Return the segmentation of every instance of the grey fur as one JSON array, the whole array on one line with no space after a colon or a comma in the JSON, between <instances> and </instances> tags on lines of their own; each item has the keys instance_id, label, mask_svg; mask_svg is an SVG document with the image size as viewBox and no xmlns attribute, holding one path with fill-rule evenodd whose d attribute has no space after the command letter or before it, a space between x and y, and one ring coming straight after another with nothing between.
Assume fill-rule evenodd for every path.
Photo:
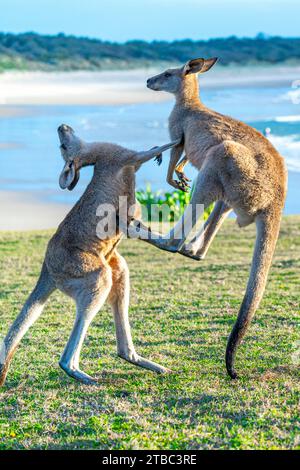
<instances>
[{"instance_id":1,"label":"grey fur","mask_svg":"<svg viewBox=\"0 0 300 470\"><path fill-rule=\"evenodd\" d=\"M136 352L133 344L128 316L129 298L129 271L125 260L115 249L122 239L122 232L118 227L115 234L106 239L100 239L96 232L98 220L97 209L101 204L111 204L118 212L119 196L127 197L128 207L135 204L135 173L143 163L161 154L165 150L172 147L174 143L152 149L145 152L137 152L109 143L95 143L87 144L77 137L71 127L63 125L58 129L61 145L61 150L65 163L60 179L61 187L72 189L77 182L81 168L88 165L94 165L94 175L83 195L60 225L48 245L41 275L36 287L9 331L4 341L2 358L3 362L0 366L0 385L4 384L10 362L17 347L22 338L41 313L45 302L54 289L58 289L74 299L77 308L77 312L73 330L60 362L62 369L70 376L86 384L93 384L96 380L79 369L79 360L81 347L91 321L107 298L112 307L115 319L118 356L138 366L161 373L170 372L167 368L139 356ZM122 222L126 228L133 215L128 213ZM139 209L136 205L135 215L139 215Z\"/></svg>"},{"instance_id":2,"label":"grey fur","mask_svg":"<svg viewBox=\"0 0 300 470\"><path fill-rule=\"evenodd\" d=\"M147 80L147 86L156 91L166 91L174 94L176 102L169 119L169 129L172 140L181 139L181 144L172 149L167 180L173 187L182 189L183 171L184 165L188 160L200 171L195 183L190 210L195 223L195 208L198 203L208 207L212 202L217 202L211 215L204 228L204 236L201 232L187 245L184 238L176 239L179 228L186 219L186 214L170 233L163 237L158 234L146 241L161 249L181 254L197 260L203 259L213 239L229 212L233 209L237 216L238 226L243 227L255 222L257 226L257 236L250 276L245 296L228 342L226 354L226 364L229 375L233 378L237 377L234 365L236 350L244 335L263 295L279 231L282 211L285 201L287 186L287 172L283 158L266 138L261 133L242 122L209 109L201 101L199 95L197 73L207 72L215 63L217 58L207 59L200 58L189 61L182 67L170 69ZM179 165L180 181L174 181L173 176L174 170L184 150L187 156ZM145 241L147 229L145 226L139 234Z\"/></svg>"}]
</instances>

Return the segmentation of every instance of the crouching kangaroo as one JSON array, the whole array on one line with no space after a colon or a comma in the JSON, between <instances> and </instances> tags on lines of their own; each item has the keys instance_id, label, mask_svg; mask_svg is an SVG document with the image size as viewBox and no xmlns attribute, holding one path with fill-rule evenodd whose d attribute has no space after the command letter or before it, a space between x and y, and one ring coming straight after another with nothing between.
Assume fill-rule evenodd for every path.
<instances>
[{"instance_id":1,"label":"crouching kangaroo","mask_svg":"<svg viewBox=\"0 0 300 470\"><path fill-rule=\"evenodd\" d=\"M65 165L60 178L60 187L72 190L78 182L80 169L88 165L94 165L94 176L81 198L66 217L49 243L39 279L36 286L9 331L2 346L0 370L0 385L4 384L10 362L19 343L31 325L38 319L49 296L57 288L75 300L77 309L76 320L69 340L60 361L61 368L71 377L87 384L95 383L95 379L80 370L79 361L81 348L90 323L107 298L112 307L116 329L117 350L120 357L138 366L160 373L170 372L164 367L139 356L136 352L133 344L128 316L129 296L129 273L125 259L117 252L116 248L122 236L118 226L112 235L99 237L97 210L102 205L115 208L118 216L119 196L125 197L129 208L135 205L135 173L143 163L155 157L160 157L161 153L175 144L169 144L143 152L136 152L110 143L85 143L77 137L69 126L61 125L58 130ZM126 226L132 216L127 212L123 221Z\"/></svg>"},{"instance_id":2,"label":"crouching kangaroo","mask_svg":"<svg viewBox=\"0 0 300 470\"><path fill-rule=\"evenodd\" d=\"M233 378L237 377L234 364L237 349L262 298L279 231L282 211L286 196L287 174L283 158L262 134L244 123L209 109L200 101L197 74L208 71L216 62L217 58L207 59L200 58L188 61L183 67L171 69L149 79L146 84L152 90L169 92L175 95L176 102L169 119L169 129L172 140L180 139L181 143L172 149L167 181L177 188L184 189L186 181L183 171L187 159L200 171L195 183L190 204L182 218L170 233L165 236L154 235L153 240L144 233L148 228L140 229L140 237L161 249L179 253L197 260L203 259L214 237L231 210L235 210L238 226L243 227L255 222L258 230L250 275L245 295L235 324L229 338L226 353L226 364L229 375ZM205 208L215 202L215 208L204 226L204 230L199 232L189 244L185 243L187 237L182 236L182 227L188 219L195 226L196 220L197 204L203 204ZM176 182L172 177L175 169L180 180ZM185 149L186 157L175 167Z\"/></svg>"}]
</instances>

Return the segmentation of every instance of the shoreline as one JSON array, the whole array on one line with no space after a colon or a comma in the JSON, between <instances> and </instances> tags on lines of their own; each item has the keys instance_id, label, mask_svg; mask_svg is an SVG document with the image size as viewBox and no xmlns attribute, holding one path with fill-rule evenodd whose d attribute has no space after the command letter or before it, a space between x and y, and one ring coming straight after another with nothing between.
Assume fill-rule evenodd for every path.
<instances>
[{"instance_id":1,"label":"shoreline","mask_svg":"<svg viewBox=\"0 0 300 470\"><path fill-rule=\"evenodd\" d=\"M160 73L163 69L154 67L145 69L137 69L125 71L111 71L89 72L84 71L72 72L5 72L0 75L0 105L13 106L10 110L0 110L0 117L9 117L25 111L17 106L28 105L117 105L167 101L173 99L169 93L156 93L146 88L146 81L149 76ZM246 66L242 67L232 66L215 68L210 73L202 75L200 80L201 86L210 89L219 89L225 87L238 87L242 88L253 87L291 86L294 80L300 80L300 66Z\"/></svg>"}]
</instances>

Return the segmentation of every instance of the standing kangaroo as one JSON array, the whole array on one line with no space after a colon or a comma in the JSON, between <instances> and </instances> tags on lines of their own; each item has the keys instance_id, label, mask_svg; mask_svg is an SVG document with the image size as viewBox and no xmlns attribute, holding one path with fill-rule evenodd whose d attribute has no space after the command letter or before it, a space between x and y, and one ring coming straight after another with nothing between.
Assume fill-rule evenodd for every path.
<instances>
[{"instance_id":1,"label":"standing kangaroo","mask_svg":"<svg viewBox=\"0 0 300 470\"><path fill-rule=\"evenodd\" d=\"M57 288L75 300L77 308L76 320L69 340L60 361L61 368L71 377L87 384L93 384L96 380L79 369L80 351L89 326L92 320L107 298L112 307L116 329L118 356L138 366L161 373L170 371L156 363L141 357L136 353L132 339L128 317L129 295L129 273L125 259L117 252L116 248L122 237L121 222L126 226L134 214L126 212L122 221L119 211L120 197L125 197L129 210L135 206L135 173L143 163L155 157L160 158L161 153L175 144L169 144L143 152L136 152L110 143L85 143L77 137L69 126L61 125L58 130L65 166L60 177L60 187L72 190L79 180L79 171L83 166L94 165L94 176L81 198L66 217L49 243L39 279L36 286L26 302L21 312L11 327L2 345L0 371L0 385L4 384L10 362L19 343L31 325L38 319L49 296ZM108 236L99 237L97 210L105 205L104 209L114 208L119 220L119 227Z\"/></svg>"},{"instance_id":2,"label":"standing kangaroo","mask_svg":"<svg viewBox=\"0 0 300 470\"><path fill-rule=\"evenodd\" d=\"M235 210L238 225L243 228L255 221L257 229L256 242L250 275L245 295L235 324L229 338L226 353L226 365L229 375L233 378L238 377L234 368L236 351L262 298L280 227L281 216L285 201L287 182L287 174L283 158L262 134L244 123L209 109L200 101L197 74L208 71L216 62L217 58L207 59L199 58L187 62L183 67L172 69L148 79L147 86L152 90L169 92L175 95L176 102L169 119L169 129L172 140L178 139L182 142L172 149L167 181L176 188L185 189L186 181L183 169L187 159L199 170L192 195L190 205L179 222L166 236L155 235L153 239L143 232L148 230L140 226L140 235L142 239L164 250L180 253L197 260L203 259L214 237L231 210ZM196 204L202 204L206 207L215 202L215 207L204 227L189 244L185 243L186 237L182 235L182 227L189 216L192 220L192 225L196 222ZM176 168L184 149L187 155ZM173 179L174 168L180 178L179 182Z\"/></svg>"}]
</instances>

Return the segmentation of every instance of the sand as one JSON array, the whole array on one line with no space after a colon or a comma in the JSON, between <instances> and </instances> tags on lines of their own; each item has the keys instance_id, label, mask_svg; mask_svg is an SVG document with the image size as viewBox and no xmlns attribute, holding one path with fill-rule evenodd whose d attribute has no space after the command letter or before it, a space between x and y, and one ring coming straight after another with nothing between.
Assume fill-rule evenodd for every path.
<instances>
[{"instance_id":1,"label":"sand","mask_svg":"<svg viewBox=\"0 0 300 470\"><path fill-rule=\"evenodd\" d=\"M41 194L37 193L36 194L24 192L6 191L0 191L0 230L8 231L9 230L17 231L30 230L51 229L57 227L71 208L71 206L60 204L54 204L46 201L44 202Z\"/></svg>"},{"instance_id":2,"label":"sand","mask_svg":"<svg viewBox=\"0 0 300 470\"><path fill-rule=\"evenodd\" d=\"M21 148L22 146L23 145L13 142L0 142L0 150L4 150L11 149Z\"/></svg>"},{"instance_id":3,"label":"sand","mask_svg":"<svg viewBox=\"0 0 300 470\"><path fill-rule=\"evenodd\" d=\"M2 108L0 107L0 118L7 118L21 116L25 115L24 116L28 114L28 112L25 108L19 107L9 107ZM2 103L0 102L0 105L4 103ZM1 79L0 78L0 81L1 83Z\"/></svg>"},{"instance_id":4,"label":"sand","mask_svg":"<svg viewBox=\"0 0 300 470\"><path fill-rule=\"evenodd\" d=\"M141 70L89 72L7 72L0 75L0 104L13 105L28 105L43 104L62 105L66 104L83 105L113 105L160 101L173 99L171 95L166 93L156 93L146 88L146 78L162 71L158 67ZM210 72L201 76L201 85L207 88L220 88L220 86L232 87L269 86L289 84L300 78L300 66L293 66L239 67L235 66L227 67L218 66ZM27 112L16 107L9 110L10 115Z\"/></svg>"},{"instance_id":5,"label":"sand","mask_svg":"<svg viewBox=\"0 0 300 470\"><path fill-rule=\"evenodd\" d=\"M37 72L10 72L0 75L0 104L13 105L117 105L161 101L170 98L167 94L155 93L144 86L148 77L156 72L153 70L133 70L135 71L109 72L57 72L53 73ZM19 113L21 109L14 108L13 113Z\"/></svg>"}]
</instances>

